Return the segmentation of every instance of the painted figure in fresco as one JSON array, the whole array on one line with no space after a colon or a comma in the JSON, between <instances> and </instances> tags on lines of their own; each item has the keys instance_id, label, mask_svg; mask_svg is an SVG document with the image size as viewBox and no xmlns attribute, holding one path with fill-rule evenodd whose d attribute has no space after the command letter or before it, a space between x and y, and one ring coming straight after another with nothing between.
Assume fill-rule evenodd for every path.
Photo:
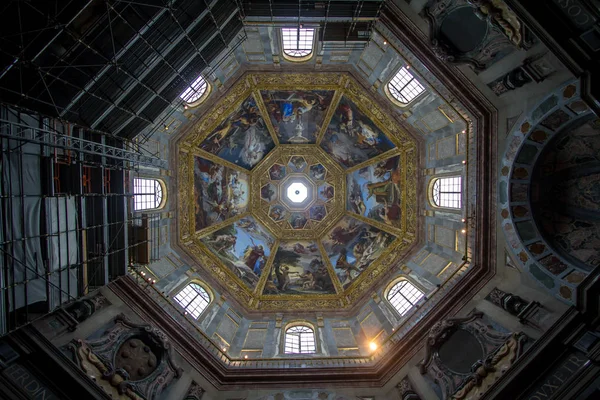
<instances>
[{"instance_id":1,"label":"painted figure in fresco","mask_svg":"<svg viewBox=\"0 0 600 400\"><path fill-rule=\"evenodd\" d=\"M275 195L276 194L271 185L266 185L261 188L261 197L269 202L272 201Z\"/></svg>"},{"instance_id":2,"label":"painted figure in fresco","mask_svg":"<svg viewBox=\"0 0 600 400\"><path fill-rule=\"evenodd\" d=\"M224 253L234 248L238 239L232 235L225 234L216 236L213 240L208 241L213 247L217 253Z\"/></svg>"},{"instance_id":3,"label":"painted figure in fresco","mask_svg":"<svg viewBox=\"0 0 600 400\"><path fill-rule=\"evenodd\" d=\"M275 268L275 272L277 280L278 285L277 287L279 291L286 291L290 283L290 274L296 274L296 272L291 272L288 266L282 266L278 263Z\"/></svg>"},{"instance_id":4,"label":"painted figure in fresco","mask_svg":"<svg viewBox=\"0 0 600 400\"><path fill-rule=\"evenodd\" d=\"M358 234L360 229L360 225L356 224L353 219L350 224L347 228L340 226L336 226L330 234L330 239L333 241L334 245L344 245L352 241Z\"/></svg>"},{"instance_id":5,"label":"painted figure in fresco","mask_svg":"<svg viewBox=\"0 0 600 400\"><path fill-rule=\"evenodd\" d=\"M345 167L351 167L394 148L394 145L367 115L360 111L359 107L343 96L328 126L320 146L328 153L340 164Z\"/></svg>"},{"instance_id":6,"label":"painted figure in fresco","mask_svg":"<svg viewBox=\"0 0 600 400\"><path fill-rule=\"evenodd\" d=\"M310 215L311 219L318 221L321 221L325 216L326 211L324 206L320 205L313 207L310 210Z\"/></svg>"},{"instance_id":7,"label":"painted figure in fresco","mask_svg":"<svg viewBox=\"0 0 600 400\"><path fill-rule=\"evenodd\" d=\"M201 149L221 157L231 162L233 162L245 168L251 168L259 162L263 157L274 145L263 121L258 112L258 109L252 96L244 101L236 111L227 118L214 132L210 133L207 137L200 145Z\"/></svg>"},{"instance_id":8,"label":"painted figure in fresco","mask_svg":"<svg viewBox=\"0 0 600 400\"><path fill-rule=\"evenodd\" d=\"M310 252L309 250L304 247L301 243L296 243L293 248L294 252L298 253L299 254L309 254Z\"/></svg>"},{"instance_id":9,"label":"painted figure in fresco","mask_svg":"<svg viewBox=\"0 0 600 400\"><path fill-rule=\"evenodd\" d=\"M334 196L334 188L331 186L325 186L321 191L320 193L323 198L328 199L332 199Z\"/></svg>"},{"instance_id":10,"label":"painted figure in fresco","mask_svg":"<svg viewBox=\"0 0 600 400\"><path fill-rule=\"evenodd\" d=\"M263 269L266 262L266 258L263 254L262 256L259 256L254 265L253 271L256 275L260 277Z\"/></svg>"},{"instance_id":11,"label":"painted figure in fresco","mask_svg":"<svg viewBox=\"0 0 600 400\"><path fill-rule=\"evenodd\" d=\"M391 158L363 168L348 175L347 209L353 212L393 226L400 227L401 223L401 188L402 176L399 170L399 157L397 156Z\"/></svg>"},{"instance_id":12,"label":"painted figure in fresco","mask_svg":"<svg viewBox=\"0 0 600 400\"><path fill-rule=\"evenodd\" d=\"M323 245L330 259L331 263L343 286L346 287L374 262L396 238L392 235L367 224L367 223L347 217L341 220L323 241Z\"/></svg>"},{"instance_id":13,"label":"painted figure in fresco","mask_svg":"<svg viewBox=\"0 0 600 400\"><path fill-rule=\"evenodd\" d=\"M197 230L239 214L245 210L247 204L248 198L247 178L244 174L202 158L198 157L195 159L194 180L194 188L196 227Z\"/></svg>"},{"instance_id":14,"label":"painted figure in fresco","mask_svg":"<svg viewBox=\"0 0 600 400\"><path fill-rule=\"evenodd\" d=\"M307 221L306 217L301 215L293 215L291 219L290 223L293 229L301 229L303 228Z\"/></svg>"},{"instance_id":15,"label":"painted figure in fresco","mask_svg":"<svg viewBox=\"0 0 600 400\"><path fill-rule=\"evenodd\" d=\"M335 289L327 268L322 259L316 242L283 242L278 249L273 262L273 268L269 280L271 284L266 285L264 293L271 294L278 294L283 293L290 294L313 293L335 293Z\"/></svg>"},{"instance_id":16,"label":"painted figure in fresco","mask_svg":"<svg viewBox=\"0 0 600 400\"><path fill-rule=\"evenodd\" d=\"M353 192L349 194L349 202L353 212L358 213L356 214L362 215L364 214L366 210L366 206L362 198L362 193L359 188L358 192L354 191Z\"/></svg>"},{"instance_id":17,"label":"painted figure in fresco","mask_svg":"<svg viewBox=\"0 0 600 400\"><path fill-rule=\"evenodd\" d=\"M353 111L351 107L347 104L341 104L338 108L338 112L340 113L340 117L339 130L348 133L352 129L354 120Z\"/></svg>"},{"instance_id":18,"label":"painted figure in fresco","mask_svg":"<svg viewBox=\"0 0 600 400\"><path fill-rule=\"evenodd\" d=\"M348 262L347 255L347 250L344 248L340 250L339 258L336 263L336 269L340 269L340 270L344 271L345 276L342 282L345 282L346 280L350 280L354 277L350 274L355 271L357 276L362 271Z\"/></svg>"},{"instance_id":19,"label":"painted figure in fresco","mask_svg":"<svg viewBox=\"0 0 600 400\"><path fill-rule=\"evenodd\" d=\"M293 122L300 116L309 112L314 108L324 109L329 104L325 104L326 98L315 92L309 93L298 92L292 93L287 98L279 99L271 98L267 105L267 110L276 122Z\"/></svg>"},{"instance_id":20,"label":"painted figure in fresco","mask_svg":"<svg viewBox=\"0 0 600 400\"><path fill-rule=\"evenodd\" d=\"M275 207L271 208L269 215L272 220L276 222L280 221L284 219L287 213L282 207L276 206L278 207Z\"/></svg>"},{"instance_id":21,"label":"painted figure in fresco","mask_svg":"<svg viewBox=\"0 0 600 400\"><path fill-rule=\"evenodd\" d=\"M277 164L276 164L271 167L269 171L270 177L273 180L279 180L285 177L285 167Z\"/></svg>"},{"instance_id":22,"label":"painted figure in fresco","mask_svg":"<svg viewBox=\"0 0 600 400\"><path fill-rule=\"evenodd\" d=\"M260 258L266 256L262 245L251 245L253 246L248 246L244 252L243 258L246 265L253 271L256 265Z\"/></svg>"},{"instance_id":23,"label":"painted figure in fresco","mask_svg":"<svg viewBox=\"0 0 600 400\"><path fill-rule=\"evenodd\" d=\"M301 171L305 168L306 164L305 160L301 157L294 156L290 161L296 171L300 172Z\"/></svg>"},{"instance_id":24,"label":"painted figure in fresco","mask_svg":"<svg viewBox=\"0 0 600 400\"><path fill-rule=\"evenodd\" d=\"M299 143L314 142L316 133L320 127L325 110L329 105L333 96L333 91L273 91L269 92L263 92L262 96L275 131L281 141L286 142Z\"/></svg>"},{"instance_id":25,"label":"painted figure in fresco","mask_svg":"<svg viewBox=\"0 0 600 400\"><path fill-rule=\"evenodd\" d=\"M252 166L258 163L262 158L264 154L265 147L263 143L261 138L254 128L247 130L245 141L245 146L241 153L241 159L247 164Z\"/></svg>"},{"instance_id":26,"label":"painted figure in fresco","mask_svg":"<svg viewBox=\"0 0 600 400\"><path fill-rule=\"evenodd\" d=\"M396 221L400 220L401 214L401 209L399 204L395 203L389 204L385 199L383 202L383 206L378 209L377 211L381 219L386 223L390 225L394 225Z\"/></svg>"},{"instance_id":27,"label":"painted figure in fresco","mask_svg":"<svg viewBox=\"0 0 600 400\"><path fill-rule=\"evenodd\" d=\"M314 275L311 270L305 270L304 273L300 274L297 283L304 289L322 289L319 287L315 287L316 283Z\"/></svg>"},{"instance_id":28,"label":"painted figure in fresco","mask_svg":"<svg viewBox=\"0 0 600 400\"><path fill-rule=\"evenodd\" d=\"M311 177L315 180L321 180L325 179L326 171L322 164L318 164L316 165L311 166L310 171Z\"/></svg>"}]
</instances>

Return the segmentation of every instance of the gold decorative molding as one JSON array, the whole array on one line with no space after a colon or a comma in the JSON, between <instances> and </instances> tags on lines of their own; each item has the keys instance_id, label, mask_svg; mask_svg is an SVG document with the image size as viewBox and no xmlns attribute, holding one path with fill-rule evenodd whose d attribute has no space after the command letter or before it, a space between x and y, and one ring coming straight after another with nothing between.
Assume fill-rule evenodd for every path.
<instances>
[{"instance_id":1,"label":"gold decorative molding","mask_svg":"<svg viewBox=\"0 0 600 400\"><path fill-rule=\"evenodd\" d=\"M383 274L402 262L406 253L417 237L417 144L401 126L380 107L361 86L348 73L247 73L204 115L200 117L191 132L178 143L177 192L179 231L179 244L239 302L264 311L303 310L329 310L352 307L355 302L377 283ZM274 164L287 165L292 156L304 157L308 165L321 164L327 171L325 179L319 180L316 189L324 183L334 188L333 199L318 203L326 208L326 216L320 221L309 219L303 229L294 229L286 220L276 221L269 216L269 209L276 203L261 199L261 188L272 182L268 169ZM395 156L400 156L399 170L401 178L401 225L396 227L347 211L346 196L347 174ZM194 164L195 157L200 157L247 175L249 199L247 211L199 230L195 231ZM353 102L390 140L396 147L345 170L319 145L343 95ZM254 97L259 114L276 146L250 171L233 162L203 150L198 146L250 96ZM280 144L261 94L261 90L293 90L297 91L326 90L335 91L325 114L322 125L316 134L317 144ZM318 293L263 295L263 291L272 269L275 256L281 240L290 241L316 240L324 264L332 280L336 294ZM396 239L385 249L380 257L374 261L344 289L320 240L346 215L375 228L393 235ZM200 240L250 215L276 239L256 284L251 287L222 263L219 257Z\"/></svg>"}]
</instances>

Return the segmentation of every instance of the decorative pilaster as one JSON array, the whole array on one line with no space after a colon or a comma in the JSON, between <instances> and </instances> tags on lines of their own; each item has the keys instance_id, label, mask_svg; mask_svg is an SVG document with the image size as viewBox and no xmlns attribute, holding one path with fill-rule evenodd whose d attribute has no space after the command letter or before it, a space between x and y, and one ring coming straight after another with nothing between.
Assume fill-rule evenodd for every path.
<instances>
[{"instance_id":1,"label":"decorative pilaster","mask_svg":"<svg viewBox=\"0 0 600 400\"><path fill-rule=\"evenodd\" d=\"M194 381L192 381L185 397L184 400L200 400L205 392L203 388L202 388Z\"/></svg>"},{"instance_id":2,"label":"decorative pilaster","mask_svg":"<svg viewBox=\"0 0 600 400\"><path fill-rule=\"evenodd\" d=\"M484 299L501 308L511 314L517 317L522 324L529 325L543 331L547 330L551 325L551 313L544 309L540 303L535 301L530 302L514 294L495 288Z\"/></svg>"},{"instance_id":3,"label":"decorative pilaster","mask_svg":"<svg viewBox=\"0 0 600 400\"><path fill-rule=\"evenodd\" d=\"M488 84L495 94L499 96L509 91L515 90L527 84L534 82L539 83L555 72L555 68L549 60L546 54L532 58L529 58L524 61L522 65L509 72Z\"/></svg>"},{"instance_id":4,"label":"decorative pilaster","mask_svg":"<svg viewBox=\"0 0 600 400\"><path fill-rule=\"evenodd\" d=\"M530 302L518 296L511 293L505 292L497 288L495 288L487 295L486 300L503 309L513 315L518 316L525 309L530 305Z\"/></svg>"},{"instance_id":5,"label":"decorative pilaster","mask_svg":"<svg viewBox=\"0 0 600 400\"><path fill-rule=\"evenodd\" d=\"M413 389L408 377L405 377L401 382L396 385L396 388L398 392L400 400L421 400L419 396Z\"/></svg>"}]
</instances>

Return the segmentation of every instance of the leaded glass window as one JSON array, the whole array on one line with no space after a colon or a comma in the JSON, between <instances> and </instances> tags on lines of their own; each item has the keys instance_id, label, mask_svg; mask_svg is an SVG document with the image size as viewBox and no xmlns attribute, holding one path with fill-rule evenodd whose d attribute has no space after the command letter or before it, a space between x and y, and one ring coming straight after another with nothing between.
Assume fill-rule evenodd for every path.
<instances>
[{"instance_id":1,"label":"leaded glass window","mask_svg":"<svg viewBox=\"0 0 600 400\"><path fill-rule=\"evenodd\" d=\"M190 104L195 102L203 96L206 92L208 88L208 85L205 79L201 75L179 96L185 103Z\"/></svg>"},{"instance_id":2,"label":"leaded glass window","mask_svg":"<svg viewBox=\"0 0 600 400\"><path fill-rule=\"evenodd\" d=\"M309 56L313 51L315 29L311 28L282 28L282 33L283 53L288 56L294 58L301 58Z\"/></svg>"},{"instance_id":3,"label":"leaded glass window","mask_svg":"<svg viewBox=\"0 0 600 400\"><path fill-rule=\"evenodd\" d=\"M137 211L156 209L160 207L163 200L163 188L160 182L155 179L134 178L134 210Z\"/></svg>"},{"instance_id":4,"label":"leaded glass window","mask_svg":"<svg viewBox=\"0 0 600 400\"><path fill-rule=\"evenodd\" d=\"M392 287L388 293L387 299L400 315L406 314L425 294L407 280L401 280Z\"/></svg>"},{"instance_id":5,"label":"leaded glass window","mask_svg":"<svg viewBox=\"0 0 600 400\"><path fill-rule=\"evenodd\" d=\"M435 180L432 189L432 200L435 206L449 208L461 209L462 203L462 177L450 177L448 178L439 178Z\"/></svg>"},{"instance_id":6,"label":"leaded glass window","mask_svg":"<svg viewBox=\"0 0 600 400\"><path fill-rule=\"evenodd\" d=\"M313 329L304 325L295 325L286 330L285 339L285 348L284 350L286 354L312 354L316 352L315 337Z\"/></svg>"},{"instance_id":7,"label":"leaded glass window","mask_svg":"<svg viewBox=\"0 0 600 400\"><path fill-rule=\"evenodd\" d=\"M413 76L406 67L402 67L390 81L387 86L389 92L394 98L394 99L403 104L408 104L426 90Z\"/></svg>"},{"instance_id":8,"label":"leaded glass window","mask_svg":"<svg viewBox=\"0 0 600 400\"><path fill-rule=\"evenodd\" d=\"M190 314L193 318L197 319L207 307L211 301L208 293L201 285L194 283L190 283L181 290L173 299Z\"/></svg>"}]
</instances>

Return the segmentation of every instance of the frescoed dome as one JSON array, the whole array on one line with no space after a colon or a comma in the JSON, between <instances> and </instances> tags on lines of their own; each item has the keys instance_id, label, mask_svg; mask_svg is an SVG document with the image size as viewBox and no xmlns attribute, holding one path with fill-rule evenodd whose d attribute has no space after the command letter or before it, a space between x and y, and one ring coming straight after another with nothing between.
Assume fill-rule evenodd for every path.
<instances>
[{"instance_id":1,"label":"frescoed dome","mask_svg":"<svg viewBox=\"0 0 600 400\"><path fill-rule=\"evenodd\" d=\"M323 73L315 75L289 74L249 74L229 90L200 123L179 145L180 200L183 206L179 219L181 244L203 265L208 265L214 273L240 300L261 310L310 309L331 309L350 306L394 263L399 262L416 239L416 144L360 87L350 76Z\"/></svg>"}]
</instances>

